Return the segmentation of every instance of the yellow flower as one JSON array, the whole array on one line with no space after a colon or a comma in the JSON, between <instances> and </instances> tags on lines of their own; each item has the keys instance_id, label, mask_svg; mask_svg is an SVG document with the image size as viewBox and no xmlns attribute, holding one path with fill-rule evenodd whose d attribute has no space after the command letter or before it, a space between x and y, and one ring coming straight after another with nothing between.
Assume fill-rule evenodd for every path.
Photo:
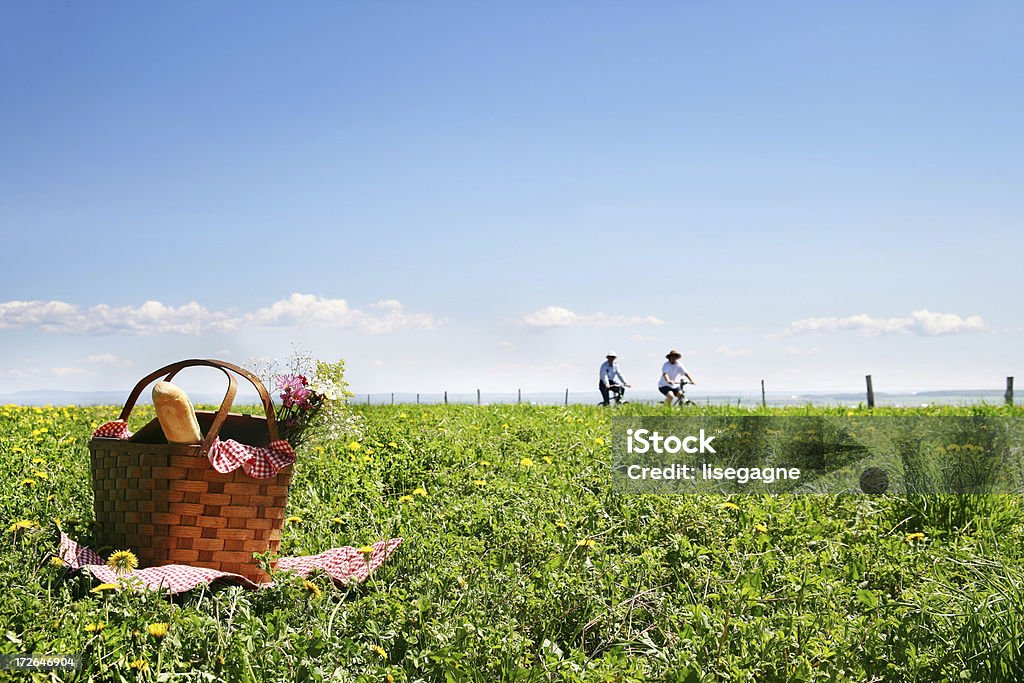
<instances>
[{"instance_id":1,"label":"yellow flower","mask_svg":"<svg viewBox=\"0 0 1024 683\"><path fill-rule=\"evenodd\" d=\"M36 481L32 479L28 478L21 480L21 485L27 487L34 487L36 483Z\"/></svg>"},{"instance_id":2,"label":"yellow flower","mask_svg":"<svg viewBox=\"0 0 1024 683\"><path fill-rule=\"evenodd\" d=\"M119 584L109 583L101 583L92 589L91 592L96 593L101 593L110 590L116 590L119 588Z\"/></svg>"},{"instance_id":3,"label":"yellow flower","mask_svg":"<svg viewBox=\"0 0 1024 683\"><path fill-rule=\"evenodd\" d=\"M503 423L500 427L504 430L508 430L509 428L509 424L507 423Z\"/></svg>"},{"instance_id":4,"label":"yellow flower","mask_svg":"<svg viewBox=\"0 0 1024 683\"><path fill-rule=\"evenodd\" d=\"M741 509L735 504L729 501L722 503L720 507L723 509L732 510L737 510Z\"/></svg>"},{"instance_id":5,"label":"yellow flower","mask_svg":"<svg viewBox=\"0 0 1024 683\"><path fill-rule=\"evenodd\" d=\"M149 667L148 662L141 658L139 658L134 660L130 661L128 665L130 669L141 671L148 671Z\"/></svg>"},{"instance_id":6,"label":"yellow flower","mask_svg":"<svg viewBox=\"0 0 1024 683\"><path fill-rule=\"evenodd\" d=\"M553 458L549 456L544 456L543 459L547 464L552 464L553 462Z\"/></svg>"},{"instance_id":7,"label":"yellow flower","mask_svg":"<svg viewBox=\"0 0 1024 683\"><path fill-rule=\"evenodd\" d=\"M346 521L341 518L335 517L332 517L330 521L336 524L344 524L345 522Z\"/></svg>"},{"instance_id":8,"label":"yellow flower","mask_svg":"<svg viewBox=\"0 0 1024 683\"><path fill-rule=\"evenodd\" d=\"M605 440L602 437L598 437L594 439L594 444L598 446L602 446L605 444Z\"/></svg>"},{"instance_id":9,"label":"yellow flower","mask_svg":"<svg viewBox=\"0 0 1024 683\"><path fill-rule=\"evenodd\" d=\"M411 502L414 500L413 496L409 495L403 495L398 498L398 502L401 503Z\"/></svg>"},{"instance_id":10,"label":"yellow flower","mask_svg":"<svg viewBox=\"0 0 1024 683\"><path fill-rule=\"evenodd\" d=\"M925 534L921 532L906 533L905 540L908 543L912 543L916 541L922 540L925 538Z\"/></svg>"},{"instance_id":11,"label":"yellow flower","mask_svg":"<svg viewBox=\"0 0 1024 683\"><path fill-rule=\"evenodd\" d=\"M391 441L387 444L392 448L396 448L398 444L396 442L392 441Z\"/></svg>"},{"instance_id":12,"label":"yellow flower","mask_svg":"<svg viewBox=\"0 0 1024 683\"><path fill-rule=\"evenodd\" d=\"M368 464L373 462L373 458L369 455L368 454L363 456L362 460L364 464ZM372 448L366 452L368 453L372 452Z\"/></svg>"},{"instance_id":13,"label":"yellow flower","mask_svg":"<svg viewBox=\"0 0 1024 683\"><path fill-rule=\"evenodd\" d=\"M577 547L590 548L596 546L596 542L592 539L584 539L577 542Z\"/></svg>"},{"instance_id":14,"label":"yellow flower","mask_svg":"<svg viewBox=\"0 0 1024 683\"><path fill-rule=\"evenodd\" d=\"M319 455L322 455L325 451L325 449L321 446L315 446L314 448L314 452Z\"/></svg>"},{"instance_id":15,"label":"yellow flower","mask_svg":"<svg viewBox=\"0 0 1024 683\"><path fill-rule=\"evenodd\" d=\"M313 595L317 597L321 596L322 592L319 586L312 582L308 580L303 580L303 587Z\"/></svg>"},{"instance_id":16,"label":"yellow flower","mask_svg":"<svg viewBox=\"0 0 1024 683\"><path fill-rule=\"evenodd\" d=\"M387 654L386 650L382 647L375 644L370 646L370 649L383 659L387 659Z\"/></svg>"},{"instance_id":17,"label":"yellow flower","mask_svg":"<svg viewBox=\"0 0 1024 683\"><path fill-rule=\"evenodd\" d=\"M48 479L48 474L42 470L34 469L31 474L38 479L42 479L44 480Z\"/></svg>"},{"instance_id":18,"label":"yellow flower","mask_svg":"<svg viewBox=\"0 0 1024 683\"><path fill-rule=\"evenodd\" d=\"M84 631L88 633L97 633L101 631L105 628L105 623L101 622L96 622L84 625Z\"/></svg>"},{"instance_id":19,"label":"yellow flower","mask_svg":"<svg viewBox=\"0 0 1024 683\"><path fill-rule=\"evenodd\" d=\"M15 454L21 454L25 452L23 448L19 447L16 447L12 449L12 453Z\"/></svg>"},{"instance_id":20,"label":"yellow flower","mask_svg":"<svg viewBox=\"0 0 1024 683\"><path fill-rule=\"evenodd\" d=\"M361 443L355 442L354 441L349 443L347 447L351 451L359 451L362 447Z\"/></svg>"},{"instance_id":21,"label":"yellow flower","mask_svg":"<svg viewBox=\"0 0 1024 683\"><path fill-rule=\"evenodd\" d=\"M404 419L408 417L408 416L405 412L401 413L398 416L399 419Z\"/></svg>"},{"instance_id":22,"label":"yellow flower","mask_svg":"<svg viewBox=\"0 0 1024 683\"><path fill-rule=\"evenodd\" d=\"M33 464L41 466L46 464L46 460L42 458L35 458L31 460Z\"/></svg>"},{"instance_id":23,"label":"yellow flower","mask_svg":"<svg viewBox=\"0 0 1024 683\"><path fill-rule=\"evenodd\" d=\"M111 554L107 561L107 566L119 573L126 573L138 568L138 558L129 550L120 550Z\"/></svg>"},{"instance_id":24,"label":"yellow flower","mask_svg":"<svg viewBox=\"0 0 1024 683\"><path fill-rule=\"evenodd\" d=\"M487 484L486 480L478 479L473 481L473 485L474 484L478 486L486 486Z\"/></svg>"},{"instance_id":25,"label":"yellow flower","mask_svg":"<svg viewBox=\"0 0 1024 683\"><path fill-rule=\"evenodd\" d=\"M758 523L754 525L755 532L756 531L757 531L761 533L767 533L768 529L765 525L761 523Z\"/></svg>"},{"instance_id":26,"label":"yellow flower","mask_svg":"<svg viewBox=\"0 0 1024 683\"><path fill-rule=\"evenodd\" d=\"M374 547L371 545L363 545L356 549L363 554L369 554L374 551Z\"/></svg>"},{"instance_id":27,"label":"yellow flower","mask_svg":"<svg viewBox=\"0 0 1024 683\"><path fill-rule=\"evenodd\" d=\"M479 465L483 467L487 467L491 465L490 461L483 460L478 463Z\"/></svg>"},{"instance_id":28,"label":"yellow flower","mask_svg":"<svg viewBox=\"0 0 1024 683\"><path fill-rule=\"evenodd\" d=\"M26 529L34 528L37 523L31 520L23 519L15 522L8 527L8 531L12 533L16 533L21 530Z\"/></svg>"},{"instance_id":29,"label":"yellow flower","mask_svg":"<svg viewBox=\"0 0 1024 683\"><path fill-rule=\"evenodd\" d=\"M520 465L524 467L531 467L534 465L534 461L530 457L525 457L520 460Z\"/></svg>"},{"instance_id":30,"label":"yellow flower","mask_svg":"<svg viewBox=\"0 0 1024 683\"><path fill-rule=\"evenodd\" d=\"M295 516L289 516L283 521L290 524L296 523L300 523L303 521L301 517Z\"/></svg>"},{"instance_id":31,"label":"yellow flower","mask_svg":"<svg viewBox=\"0 0 1024 683\"><path fill-rule=\"evenodd\" d=\"M428 495L426 490L422 487L418 487L413 491L413 495L418 495L424 497Z\"/></svg>"},{"instance_id":32,"label":"yellow flower","mask_svg":"<svg viewBox=\"0 0 1024 683\"><path fill-rule=\"evenodd\" d=\"M155 638L161 639L167 635L169 627L169 623L160 622L149 624L147 628L148 634Z\"/></svg>"},{"instance_id":33,"label":"yellow flower","mask_svg":"<svg viewBox=\"0 0 1024 683\"><path fill-rule=\"evenodd\" d=\"M51 557L49 562L52 567L61 568L66 566L66 562L62 558L55 556Z\"/></svg>"}]
</instances>

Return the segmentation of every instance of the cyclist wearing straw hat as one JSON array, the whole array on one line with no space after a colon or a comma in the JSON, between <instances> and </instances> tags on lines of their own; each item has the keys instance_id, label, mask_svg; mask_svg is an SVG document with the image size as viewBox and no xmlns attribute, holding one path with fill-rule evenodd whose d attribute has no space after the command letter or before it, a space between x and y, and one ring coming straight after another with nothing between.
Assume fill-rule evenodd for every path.
<instances>
[{"instance_id":1,"label":"cyclist wearing straw hat","mask_svg":"<svg viewBox=\"0 0 1024 683\"><path fill-rule=\"evenodd\" d=\"M670 406L674 398L683 398L683 378L691 384L696 384L686 369L680 362L681 353L674 349L666 355L667 361L663 366L658 386L659 390L665 397L665 404Z\"/></svg>"}]
</instances>

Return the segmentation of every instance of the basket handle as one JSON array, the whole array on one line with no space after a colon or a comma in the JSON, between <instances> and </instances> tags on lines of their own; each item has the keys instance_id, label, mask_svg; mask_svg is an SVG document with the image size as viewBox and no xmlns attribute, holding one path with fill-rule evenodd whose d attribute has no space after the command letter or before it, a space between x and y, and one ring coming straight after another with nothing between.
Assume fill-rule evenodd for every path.
<instances>
[{"instance_id":1,"label":"basket handle","mask_svg":"<svg viewBox=\"0 0 1024 683\"><path fill-rule=\"evenodd\" d=\"M165 381L171 381L178 372L187 367L202 366L213 367L222 371L228 379L228 389L220 407L215 415L212 425L202 443L200 454L205 455L209 450L226 420L237 391L237 384L231 371L250 381L259 394L267 421L268 437L271 442L280 439L273 404L265 387L256 375L236 365L223 361L212 359L188 359L168 365L151 373L138 382L127 400L118 419L126 421L142 392L150 383L164 376Z\"/></svg>"}]
</instances>

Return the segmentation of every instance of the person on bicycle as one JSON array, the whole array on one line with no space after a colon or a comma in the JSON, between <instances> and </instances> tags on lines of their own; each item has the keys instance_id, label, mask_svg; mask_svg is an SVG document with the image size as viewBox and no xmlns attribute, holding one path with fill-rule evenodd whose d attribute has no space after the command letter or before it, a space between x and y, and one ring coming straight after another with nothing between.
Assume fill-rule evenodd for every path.
<instances>
[{"instance_id":1,"label":"person on bicycle","mask_svg":"<svg viewBox=\"0 0 1024 683\"><path fill-rule=\"evenodd\" d=\"M602 405L606 406L610 405L610 392L617 391L616 387L630 387L621 374L616 363L616 354L610 351L606 355L606 361L600 366L599 375L599 388L602 398Z\"/></svg>"},{"instance_id":2,"label":"person on bicycle","mask_svg":"<svg viewBox=\"0 0 1024 683\"><path fill-rule=\"evenodd\" d=\"M663 366L658 385L659 390L665 397L665 404L670 406L674 399L683 399L683 385L688 381L691 385L696 383L683 365L679 362L681 355L677 350L673 349L666 355L667 361Z\"/></svg>"}]
</instances>

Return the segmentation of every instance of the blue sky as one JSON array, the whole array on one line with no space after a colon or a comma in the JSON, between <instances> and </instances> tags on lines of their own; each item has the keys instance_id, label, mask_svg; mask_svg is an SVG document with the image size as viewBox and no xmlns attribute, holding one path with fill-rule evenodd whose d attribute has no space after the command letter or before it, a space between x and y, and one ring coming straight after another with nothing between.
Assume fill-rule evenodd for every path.
<instances>
[{"instance_id":1,"label":"blue sky","mask_svg":"<svg viewBox=\"0 0 1024 683\"><path fill-rule=\"evenodd\" d=\"M1024 6L1012 2L694 3L199 3L20 3L0 7L0 230L0 393L35 388L119 389L157 365L187 356L283 356L294 341L320 356L345 356L354 387L362 391L589 389L604 351L613 347L630 382L653 388L664 352L676 346L705 391L771 387L788 390L857 388L868 371L882 388L998 387L1007 374L1021 376L1019 283L1024 177Z\"/></svg>"}]
</instances>

